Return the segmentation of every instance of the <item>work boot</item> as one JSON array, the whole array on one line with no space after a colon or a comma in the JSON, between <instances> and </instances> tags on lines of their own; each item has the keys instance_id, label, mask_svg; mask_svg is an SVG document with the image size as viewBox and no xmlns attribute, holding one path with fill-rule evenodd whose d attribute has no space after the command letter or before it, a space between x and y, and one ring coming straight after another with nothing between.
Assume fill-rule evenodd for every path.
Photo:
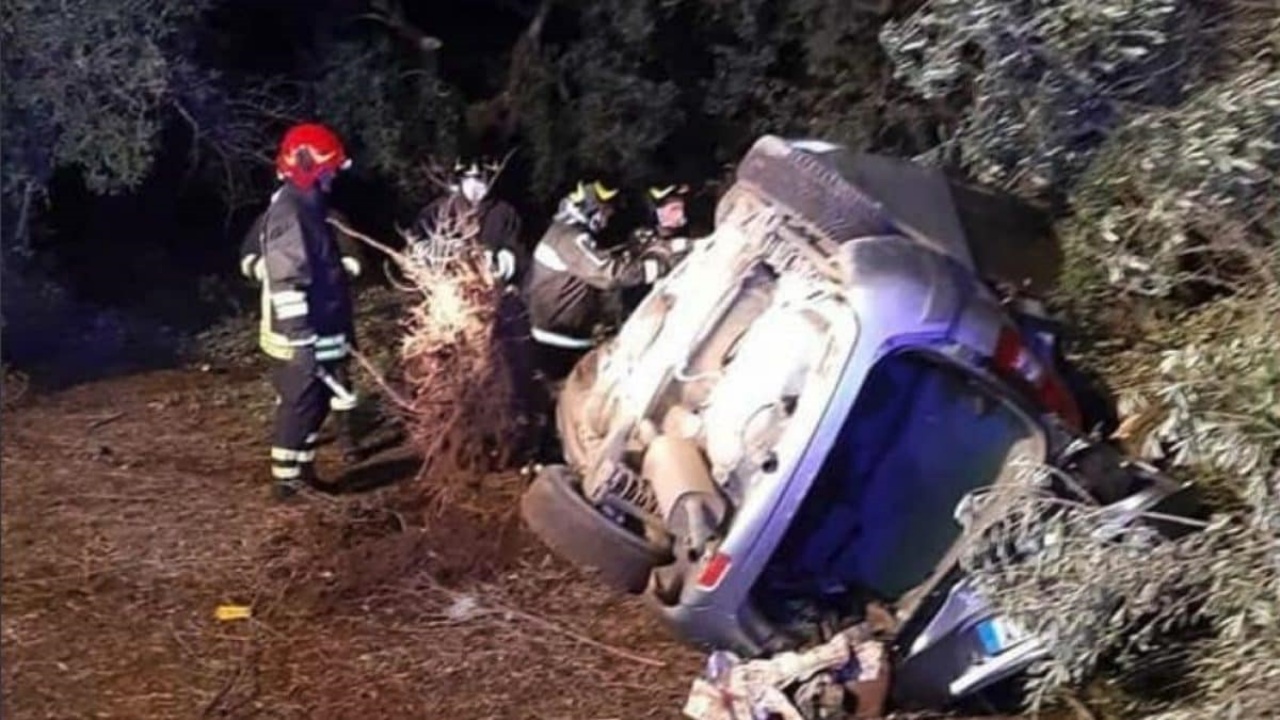
<instances>
[{"instance_id":1,"label":"work boot","mask_svg":"<svg viewBox=\"0 0 1280 720\"><path fill-rule=\"evenodd\" d=\"M271 498L277 502L286 503L294 502L299 499L299 495L305 484L299 480L289 480L273 479L271 486Z\"/></svg>"}]
</instances>

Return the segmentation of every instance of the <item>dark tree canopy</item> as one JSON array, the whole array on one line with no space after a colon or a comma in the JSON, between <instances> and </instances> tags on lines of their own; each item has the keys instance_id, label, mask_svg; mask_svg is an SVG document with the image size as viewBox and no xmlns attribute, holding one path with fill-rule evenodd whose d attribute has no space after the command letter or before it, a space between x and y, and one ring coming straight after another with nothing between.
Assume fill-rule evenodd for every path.
<instances>
[{"instance_id":1,"label":"dark tree canopy","mask_svg":"<svg viewBox=\"0 0 1280 720\"><path fill-rule=\"evenodd\" d=\"M158 152L172 152L171 128L189 140L192 167L218 183L233 203L263 198L270 186L270 147L285 124L306 117L331 123L350 143L360 177L401 209L413 209L436 191L426 172L428 160L462 153L517 154L516 190L523 207L546 207L573 181L589 173L629 186L676 175L694 183L714 179L761 133L820 135L859 148L915 156L1038 199L1090 198L1093 159L1121 155L1107 145L1130 122L1170 128L1157 114L1180 111L1189 96L1216 97L1206 87L1232 88L1231 68L1248 66L1257 86L1269 88L1268 21L1251 3L1219 15L1190 0L1060 0L1028 4L953 0L482 0L454 3L377 0L326 0L308 5L224 0L69 0L63 3L16 0L3 5L4 196L7 207L6 236L25 233L36 196L58 167L76 169L94 192L128 192L150 173ZM1272 156L1255 152L1247 157L1264 176Z\"/></svg>"}]
</instances>

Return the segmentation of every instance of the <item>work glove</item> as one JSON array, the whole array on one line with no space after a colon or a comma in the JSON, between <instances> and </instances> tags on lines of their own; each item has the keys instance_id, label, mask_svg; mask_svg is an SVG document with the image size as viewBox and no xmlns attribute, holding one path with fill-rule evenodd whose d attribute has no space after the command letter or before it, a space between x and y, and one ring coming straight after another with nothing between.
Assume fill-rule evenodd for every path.
<instances>
[{"instance_id":1,"label":"work glove","mask_svg":"<svg viewBox=\"0 0 1280 720\"><path fill-rule=\"evenodd\" d=\"M352 256L348 255L342 257L341 262L348 275L352 278L358 278L361 274L362 269L360 261Z\"/></svg>"},{"instance_id":2,"label":"work glove","mask_svg":"<svg viewBox=\"0 0 1280 720\"><path fill-rule=\"evenodd\" d=\"M510 249L501 248L496 251L486 250L484 255L492 275L502 283L509 283L514 279L516 268L516 256Z\"/></svg>"},{"instance_id":3,"label":"work glove","mask_svg":"<svg viewBox=\"0 0 1280 720\"><path fill-rule=\"evenodd\" d=\"M669 240L665 243L668 247L671 253L677 258L682 258L692 251L693 247L693 243L689 238L681 237L677 237Z\"/></svg>"}]
</instances>

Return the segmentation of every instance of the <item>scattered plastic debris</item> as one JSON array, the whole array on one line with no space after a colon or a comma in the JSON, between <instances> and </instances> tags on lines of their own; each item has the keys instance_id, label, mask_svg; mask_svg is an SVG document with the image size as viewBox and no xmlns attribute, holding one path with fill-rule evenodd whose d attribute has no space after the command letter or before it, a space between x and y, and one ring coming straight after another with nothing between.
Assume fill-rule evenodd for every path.
<instances>
[{"instance_id":1,"label":"scattered plastic debris","mask_svg":"<svg viewBox=\"0 0 1280 720\"><path fill-rule=\"evenodd\" d=\"M480 610L480 606L477 600L471 595L457 595L449 607L445 611L446 616L450 621L457 622L464 622L476 616Z\"/></svg>"},{"instance_id":2,"label":"scattered plastic debris","mask_svg":"<svg viewBox=\"0 0 1280 720\"><path fill-rule=\"evenodd\" d=\"M744 661L731 652L717 651L709 656L704 676L694 680L683 714L692 720L717 720L781 718L785 720L803 720L814 715L802 713L796 702L826 718L830 710L857 705L852 717L861 718L879 717L884 707L888 686L888 665L884 661L884 647L880 642L869 639L869 631L862 625L837 635L824 644L799 652L784 652L769 658Z\"/></svg>"}]
</instances>

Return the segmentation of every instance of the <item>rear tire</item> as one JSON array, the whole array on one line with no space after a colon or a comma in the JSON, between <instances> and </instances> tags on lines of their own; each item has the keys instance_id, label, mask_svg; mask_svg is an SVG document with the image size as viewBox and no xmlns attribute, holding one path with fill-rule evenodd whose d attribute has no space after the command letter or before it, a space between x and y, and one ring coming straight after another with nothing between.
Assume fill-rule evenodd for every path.
<instances>
[{"instance_id":1,"label":"rear tire","mask_svg":"<svg viewBox=\"0 0 1280 720\"><path fill-rule=\"evenodd\" d=\"M787 147L779 138L766 141L758 141L739 164L736 173L737 181L749 186L809 224L835 243L893 231L893 222L876 201L816 156Z\"/></svg>"},{"instance_id":2,"label":"rear tire","mask_svg":"<svg viewBox=\"0 0 1280 720\"><path fill-rule=\"evenodd\" d=\"M627 593L638 594L646 590L652 569L672 561L669 549L654 544L607 518L582 495L579 485L568 467L559 465L544 468L525 492L521 501L521 514L527 526L557 555L579 567L593 570L608 584Z\"/></svg>"}]
</instances>

